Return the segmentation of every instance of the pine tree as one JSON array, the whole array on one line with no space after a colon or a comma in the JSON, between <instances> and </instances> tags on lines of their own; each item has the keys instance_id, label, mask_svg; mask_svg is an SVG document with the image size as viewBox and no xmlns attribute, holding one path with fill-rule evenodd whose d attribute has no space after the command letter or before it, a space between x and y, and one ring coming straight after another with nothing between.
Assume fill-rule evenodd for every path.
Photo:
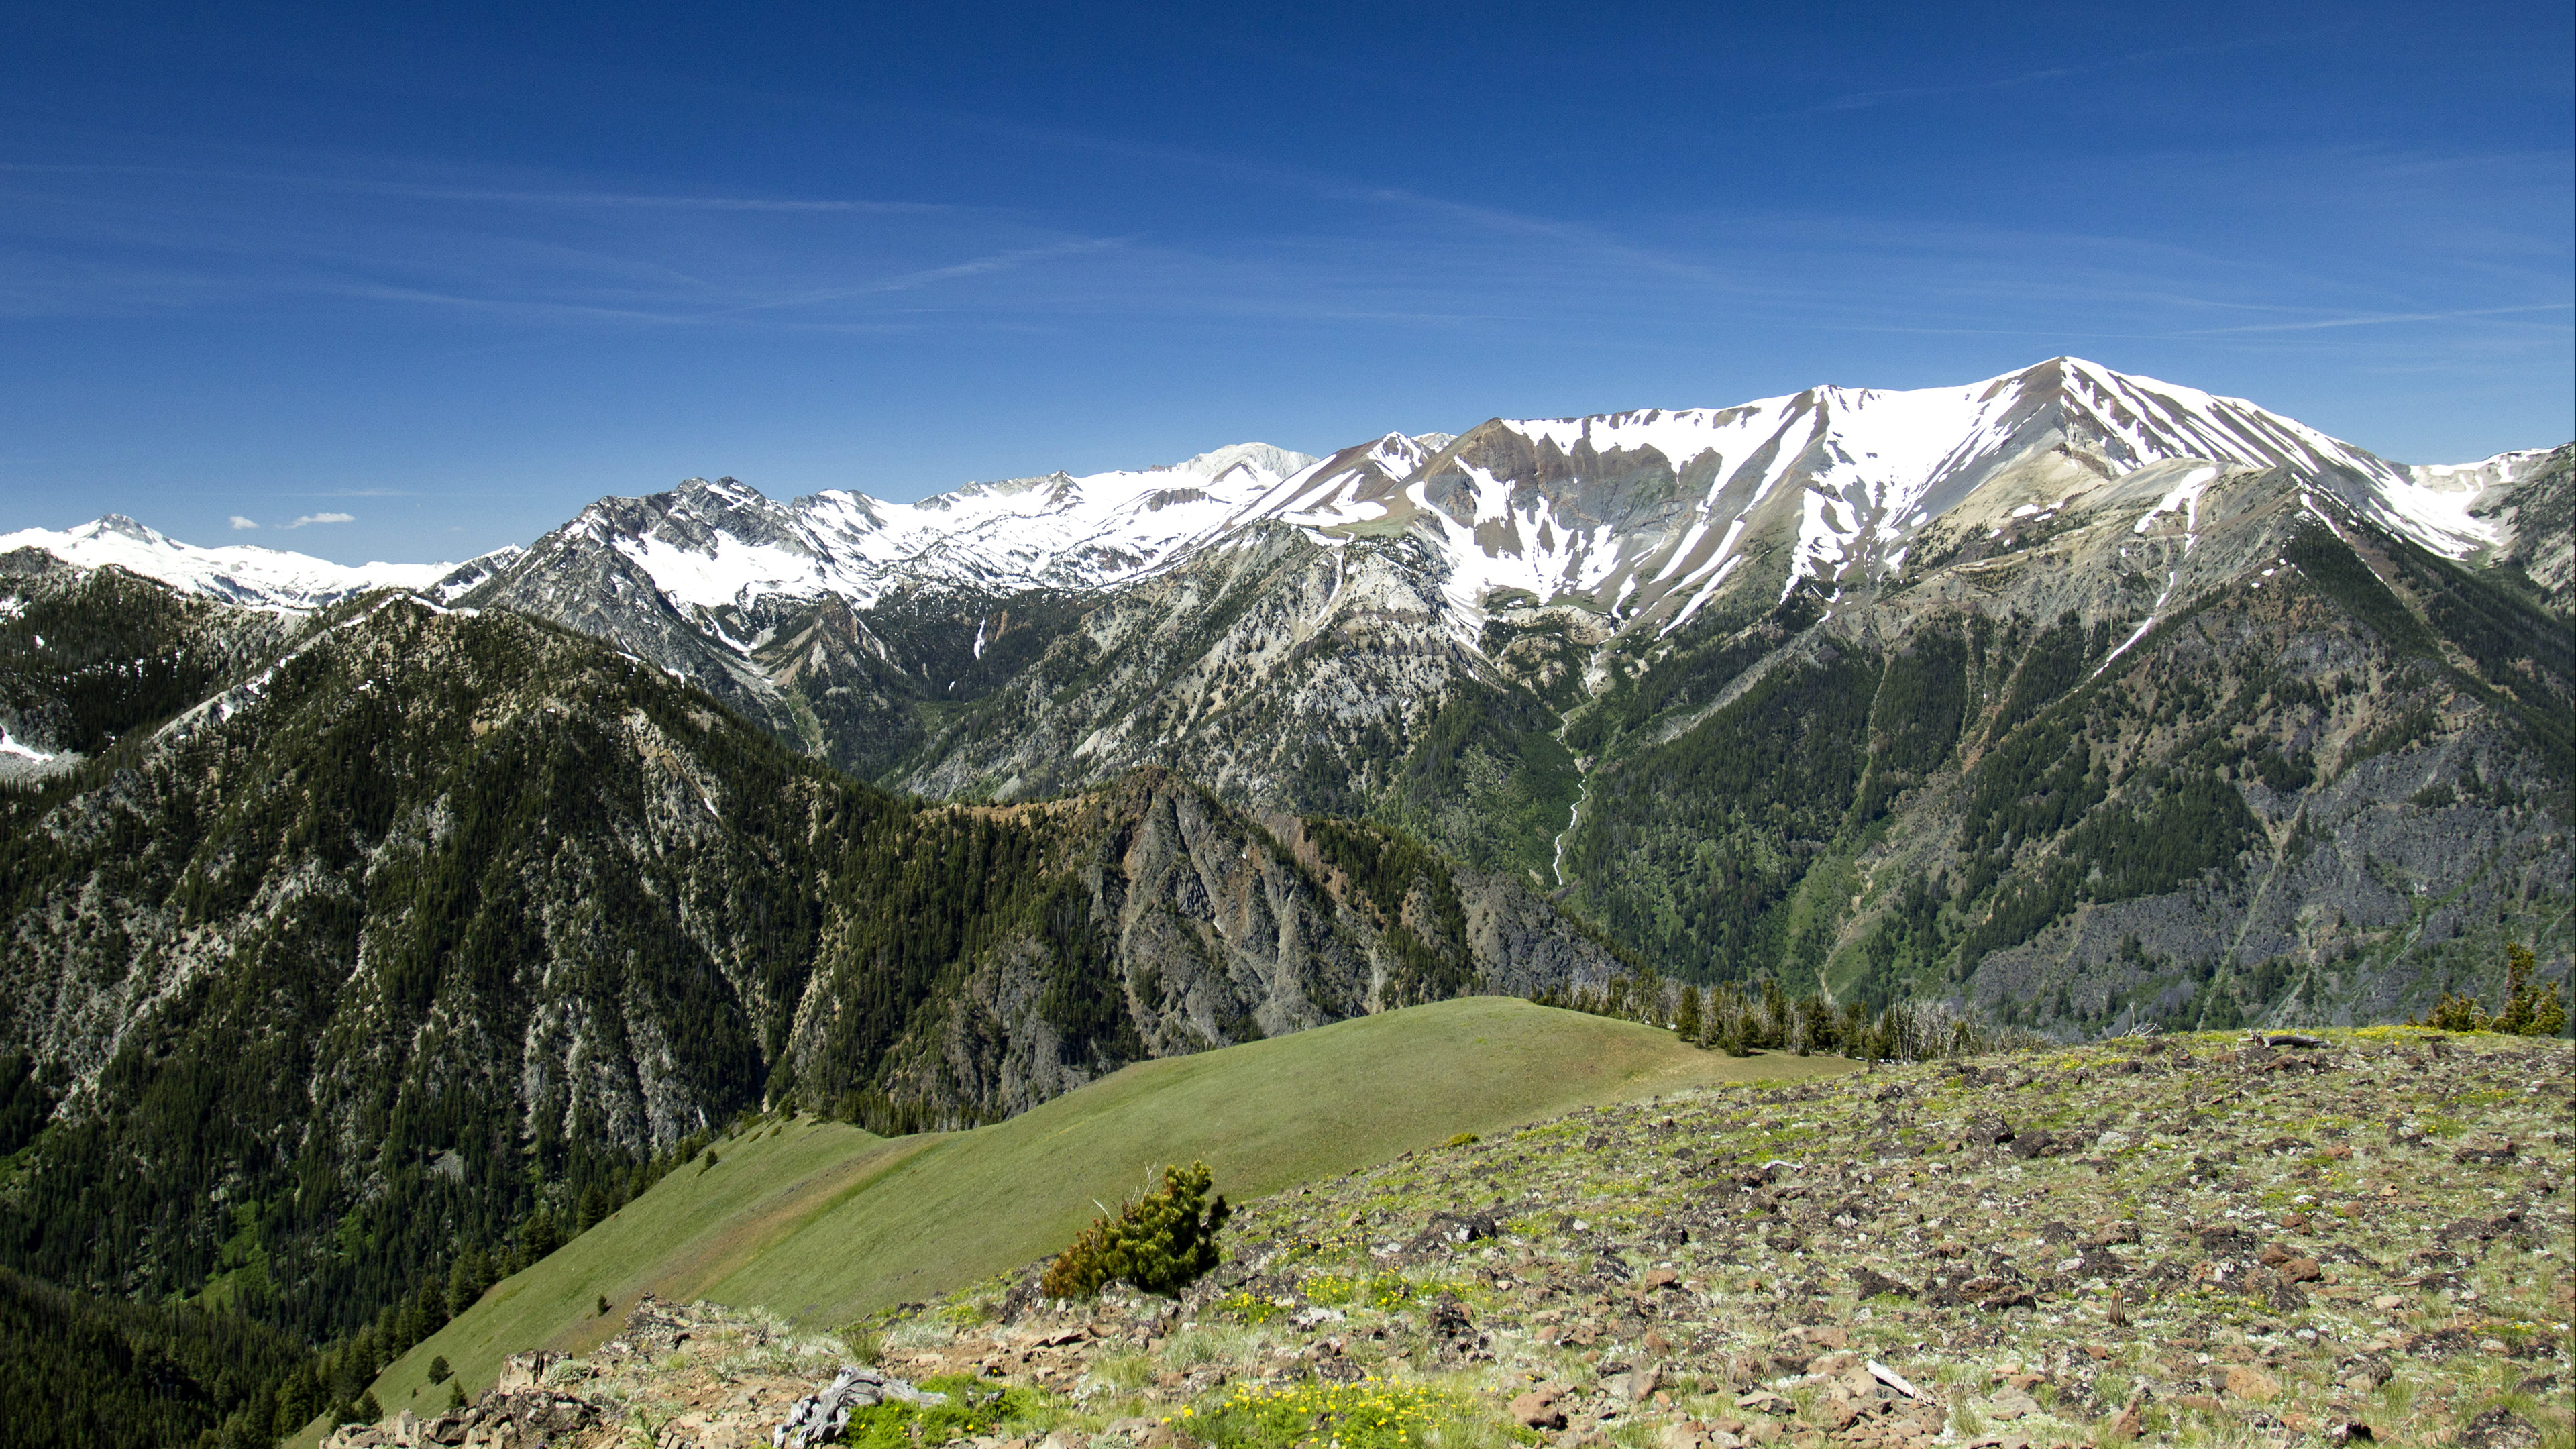
<instances>
[{"instance_id":1,"label":"pine tree","mask_svg":"<svg viewBox=\"0 0 2576 1449\"><path fill-rule=\"evenodd\" d=\"M1700 990L1694 985L1685 983L1680 989L1675 1021L1675 1030L1681 1040L1695 1044L1699 1042L1703 1030L1702 1000Z\"/></svg>"},{"instance_id":2,"label":"pine tree","mask_svg":"<svg viewBox=\"0 0 2576 1449\"><path fill-rule=\"evenodd\" d=\"M1216 1265L1220 1256L1216 1237L1233 1211L1220 1194L1209 1204L1213 1173L1202 1160L1187 1169L1165 1168L1162 1188L1124 1207L1115 1220L1100 1217L1057 1257L1042 1279L1041 1290L1052 1298L1090 1298L1109 1282L1123 1280L1144 1291L1172 1297Z\"/></svg>"}]
</instances>

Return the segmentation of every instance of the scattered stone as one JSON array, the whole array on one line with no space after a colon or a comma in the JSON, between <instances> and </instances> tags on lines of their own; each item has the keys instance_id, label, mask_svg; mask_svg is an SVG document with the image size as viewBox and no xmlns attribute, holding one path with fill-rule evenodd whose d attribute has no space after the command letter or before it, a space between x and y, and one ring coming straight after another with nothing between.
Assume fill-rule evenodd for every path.
<instances>
[{"instance_id":1,"label":"scattered stone","mask_svg":"<svg viewBox=\"0 0 2576 1449\"><path fill-rule=\"evenodd\" d=\"M2511 1411L2496 1406L2474 1416L2462 1427L2456 1440L2459 1449L2538 1449L2543 1437L2537 1427Z\"/></svg>"},{"instance_id":2,"label":"scattered stone","mask_svg":"<svg viewBox=\"0 0 2576 1449\"><path fill-rule=\"evenodd\" d=\"M1917 1290L1899 1280L1884 1274L1871 1267L1864 1265L1853 1272L1853 1292L1855 1297L1864 1300L1886 1296L1913 1298L1917 1296Z\"/></svg>"},{"instance_id":3,"label":"scattered stone","mask_svg":"<svg viewBox=\"0 0 2576 1449\"><path fill-rule=\"evenodd\" d=\"M1499 1223L1488 1215L1438 1212L1432 1214L1425 1228L1412 1243L1411 1250L1419 1252L1435 1247L1457 1247L1494 1238L1499 1233Z\"/></svg>"}]
</instances>

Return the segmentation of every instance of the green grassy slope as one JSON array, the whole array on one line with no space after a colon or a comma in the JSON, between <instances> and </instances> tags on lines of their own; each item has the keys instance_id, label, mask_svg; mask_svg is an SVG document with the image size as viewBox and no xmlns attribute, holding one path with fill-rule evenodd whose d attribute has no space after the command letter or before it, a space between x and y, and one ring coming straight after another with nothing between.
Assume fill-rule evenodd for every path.
<instances>
[{"instance_id":1,"label":"green grassy slope","mask_svg":"<svg viewBox=\"0 0 2576 1449\"><path fill-rule=\"evenodd\" d=\"M1651 1028L1490 997L1448 1001L1208 1053L1141 1064L993 1127L891 1140L810 1119L718 1144L716 1168L684 1167L588 1233L512 1279L386 1370L373 1389L386 1409L443 1405L446 1391L425 1385L431 1357L447 1357L472 1393L489 1387L505 1354L542 1346L584 1350L604 1338L639 1293L767 1308L823 1329L902 1299L923 1299L1043 1256L1062 1244L1104 1204L1135 1193L1154 1164L1207 1159L1223 1192L1242 1200L1361 1167L1471 1131L1480 1133L1577 1108L1714 1083L1804 1077L1849 1069L1840 1059L1768 1056L1734 1059L1684 1046Z\"/></svg>"}]
</instances>

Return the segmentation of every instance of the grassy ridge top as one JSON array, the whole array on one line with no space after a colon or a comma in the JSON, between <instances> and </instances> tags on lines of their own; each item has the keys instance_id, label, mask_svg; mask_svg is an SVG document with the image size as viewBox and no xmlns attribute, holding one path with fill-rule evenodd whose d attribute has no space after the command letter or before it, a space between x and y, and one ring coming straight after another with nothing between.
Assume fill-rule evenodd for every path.
<instances>
[{"instance_id":1,"label":"grassy ridge top","mask_svg":"<svg viewBox=\"0 0 2576 1449\"><path fill-rule=\"evenodd\" d=\"M823 1327L905 1299L927 1299L1054 1251L1099 1209L1135 1192L1156 1164L1206 1159L1229 1196L1249 1199L1437 1145L1460 1132L1484 1132L1581 1107L1724 1083L1811 1077L1849 1069L1840 1059L1767 1056L1733 1059L1689 1047L1652 1028L1492 997L1456 1000L1352 1020L1263 1042L1137 1065L994 1127L889 1140L811 1118L771 1125L716 1145L716 1167L684 1166L611 1218L488 1293L482 1301L385 1370L373 1390L387 1410L444 1404L446 1390L426 1385L430 1359L445 1356L472 1393L490 1386L505 1355L543 1346L579 1351L595 1345L623 1315L597 1316L600 1296L622 1309L642 1293L769 1309Z\"/></svg>"}]
</instances>

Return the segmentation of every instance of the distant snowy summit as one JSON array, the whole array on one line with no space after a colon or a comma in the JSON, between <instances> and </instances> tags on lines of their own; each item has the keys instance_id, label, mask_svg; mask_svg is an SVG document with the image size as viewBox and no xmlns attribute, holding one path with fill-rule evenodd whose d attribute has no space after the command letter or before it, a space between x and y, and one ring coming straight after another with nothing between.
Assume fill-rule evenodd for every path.
<instances>
[{"instance_id":1,"label":"distant snowy summit","mask_svg":"<svg viewBox=\"0 0 2576 1449\"><path fill-rule=\"evenodd\" d=\"M253 546L204 548L174 540L126 516L112 513L66 530L28 529L0 536L0 553L33 547L74 565L91 568L113 565L193 593L248 607L313 610L383 587L432 592L460 567L450 563L343 565L301 554Z\"/></svg>"}]
</instances>

